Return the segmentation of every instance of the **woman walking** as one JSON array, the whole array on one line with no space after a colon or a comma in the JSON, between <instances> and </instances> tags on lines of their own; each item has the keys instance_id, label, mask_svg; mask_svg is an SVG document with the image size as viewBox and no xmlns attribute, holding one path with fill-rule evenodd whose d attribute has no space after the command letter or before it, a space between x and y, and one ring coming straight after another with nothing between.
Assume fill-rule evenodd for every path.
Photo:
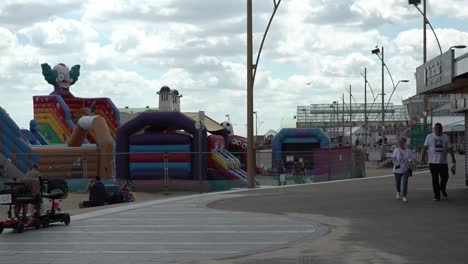
<instances>
[{"instance_id":1,"label":"woman walking","mask_svg":"<svg viewBox=\"0 0 468 264\"><path fill-rule=\"evenodd\" d=\"M398 141L398 147L394 149L392 157L394 166L393 171L395 176L396 188L396 200L401 198L403 202L408 202L407 196L408 184L408 177L411 176L411 170L410 163L415 157L411 150L406 147L407 138L401 137ZM401 186L403 190L401 192Z\"/></svg>"}]
</instances>

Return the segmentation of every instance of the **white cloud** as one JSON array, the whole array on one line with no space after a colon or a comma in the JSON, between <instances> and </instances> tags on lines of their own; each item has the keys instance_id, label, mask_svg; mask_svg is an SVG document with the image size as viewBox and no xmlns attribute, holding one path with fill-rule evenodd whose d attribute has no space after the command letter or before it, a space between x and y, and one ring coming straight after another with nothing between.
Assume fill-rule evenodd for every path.
<instances>
[{"instance_id":1,"label":"white cloud","mask_svg":"<svg viewBox=\"0 0 468 264\"><path fill-rule=\"evenodd\" d=\"M467 9L462 7L464 7L468 5L468 1L466 0L447 0L443 1L430 1L428 5L428 11L429 15L445 16L452 17L452 16L458 18L463 19L468 17L468 11Z\"/></svg>"},{"instance_id":2,"label":"white cloud","mask_svg":"<svg viewBox=\"0 0 468 264\"><path fill-rule=\"evenodd\" d=\"M57 18L49 22L40 22L28 27L19 30L19 33L24 35L31 41L32 45L36 46L50 52L57 53L62 53L81 52L86 43L97 38L98 34L93 28L78 21L70 19Z\"/></svg>"},{"instance_id":3,"label":"white cloud","mask_svg":"<svg viewBox=\"0 0 468 264\"><path fill-rule=\"evenodd\" d=\"M52 65L63 61L66 65L82 64L80 80L71 88L74 95L85 97L110 97L117 106L139 107L157 105L156 91L165 84L183 93L182 109L189 111L203 110L220 123L228 112L239 133L245 130L246 116L246 19L244 2L212 0L197 1L175 0L112 0L94 1L58 0L53 3L30 0L0 2L0 52L2 56L0 77L1 103L23 127L32 117L31 96L37 94L47 94L53 89L42 79L40 63L47 62ZM400 85L392 99L395 103L403 96L414 94L413 70L422 62L421 28L414 29L415 21L422 18L413 7L402 1L344 0L338 1L316 0L283 0L266 40L255 83L255 108L262 123L260 132L278 128L282 117L295 115L296 106L314 103L325 103L337 100L351 84L357 101L363 98L363 80L359 73L367 67L370 82L375 90L380 89L380 61L369 51L376 45L385 46L385 59L395 79L410 79L411 83ZM450 15L452 20L467 17L465 10L456 6L465 6L467 1L449 0L445 2L430 1L429 13L435 26L440 16ZM271 1L254 1L254 46L257 50L273 6ZM468 43L467 32L446 27L435 29L445 50L451 45ZM432 35L428 31L428 44L430 57L439 54ZM386 87L391 87L390 80L386 77ZM13 10L17 10L17 17L13 16ZM31 111L22 111L26 106Z\"/></svg>"},{"instance_id":4,"label":"white cloud","mask_svg":"<svg viewBox=\"0 0 468 264\"><path fill-rule=\"evenodd\" d=\"M365 22L365 27L376 27L386 23L397 24L407 22L414 13L415 12L409 9L414 7L409 6L407 1L403 2L399 0L375 1L371 0L358 0L351 4L350 9L357 14L361 21Z\"/></svg>"},{"instance_id":5,"label":"white cloud","mask_svg":"<svg viewBox=\"0 0 468 264\"><path fill-rule=\"evenodd\" d=\"M62 15L72 13L80 9L83 1L79 0L60 0L48 1L26 0L4 0L0 2L0 25L6 25L13 28L17 28L23 25L28 25L41 20L49 18L55 15Z\"/></svg>"}]
</instances>

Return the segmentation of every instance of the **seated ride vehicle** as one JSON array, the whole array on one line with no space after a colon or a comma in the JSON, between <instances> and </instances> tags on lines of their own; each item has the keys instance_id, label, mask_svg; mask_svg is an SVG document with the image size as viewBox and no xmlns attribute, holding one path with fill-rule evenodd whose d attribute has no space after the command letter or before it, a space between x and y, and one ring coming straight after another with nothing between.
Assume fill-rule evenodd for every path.
<instances>
[{"instance_id":1,"label":"seated ride vehicle","mask_svg":"<svg viewBox=\"0 0 468 264\"><path fill-rule=\"evenodd\" d=\"M3 184L7 187L0 191L0 204L9 206L7 219L0 221L0 234L6 228L14 229L18 233L22 233L27 228L33 228L38 229L42 227L47 227L51 223L62 222L69 226L70 220L70 215L60 211L55 200L60 199L65 199L68 194L68 186L65 180L61 179L44 180L40 179L27 179L7 181ZM52 200L52 208L42 215L41 210L42 198L47 198ZM31 203L35 209L31 215L27 214L27 209Z\"/></svg>"}]
</instances>

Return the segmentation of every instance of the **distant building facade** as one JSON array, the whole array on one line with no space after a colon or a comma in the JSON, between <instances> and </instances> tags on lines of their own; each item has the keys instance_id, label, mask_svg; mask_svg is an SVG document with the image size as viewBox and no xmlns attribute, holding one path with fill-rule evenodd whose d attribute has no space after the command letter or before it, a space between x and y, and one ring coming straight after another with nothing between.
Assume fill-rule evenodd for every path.
<instances>
[{"instance_id":1,"label":"distant building facade","mask_svg":"<svg viewBox=\"0 0 468 264\"><path fill-rule=\"evenodd\" d=\"M148 106L139 108L131 108L127 106L123 107L125 108L120 108L118 109L120 113L120 119L121 125L126 123L141 113L149 111L158 111L158 108L152 108Z\"/></svg>"},{"instance_id":2,"label":"distant building facade","mask_svg":"<svg viewBox=\"0 0 468 264\"><path fill-rule=\"evenodd\" d=\"M372 145L380 138L380 127L382 123L382 105L379 103L367 104L367 106L363 103L344 104L337 102L330 104L313 104L305 106L297 106L296 123L296 128L322 128L332 138L348 137L348 144L350 127L352 127L353 135L352 143L356 138L362 143L366 142L366 122L365 113L367 113L367 144ZM390 103L385 105L385 135L396 137L404 132L409 126L409 117L405 106ZM343 142L347 141L339 140Z\"/></svg>"},{"instance_id":3,"label":"distant building facade","mask_svg":"<svg viewBox=\"0 0 468 264\"><path fill-rule=\"evenodd\" d=\"M167 86L163 86L157 94L159 95L159 111L172 111L179 112L181 111L180 104L180 98L183 96L176 90L172 90L168 87Z\"/></svg>"}]
</instances>

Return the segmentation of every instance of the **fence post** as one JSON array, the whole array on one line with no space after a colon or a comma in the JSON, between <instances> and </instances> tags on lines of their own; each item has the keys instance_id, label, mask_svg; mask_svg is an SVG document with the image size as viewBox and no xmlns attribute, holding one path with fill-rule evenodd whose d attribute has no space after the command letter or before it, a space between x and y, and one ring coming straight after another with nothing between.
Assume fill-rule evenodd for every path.
<instances>
[{"instance_id":1,"label":"fence post","mask_svg":"<svg viewBox=\"0 0 468 264\"><path fill-rule=\"evenodd\" d=\"M168 189L169 176L168 175L168 153L164 153L164 189L165 195L167 195L169 194Z\"/></svg>"}]
</instances>

